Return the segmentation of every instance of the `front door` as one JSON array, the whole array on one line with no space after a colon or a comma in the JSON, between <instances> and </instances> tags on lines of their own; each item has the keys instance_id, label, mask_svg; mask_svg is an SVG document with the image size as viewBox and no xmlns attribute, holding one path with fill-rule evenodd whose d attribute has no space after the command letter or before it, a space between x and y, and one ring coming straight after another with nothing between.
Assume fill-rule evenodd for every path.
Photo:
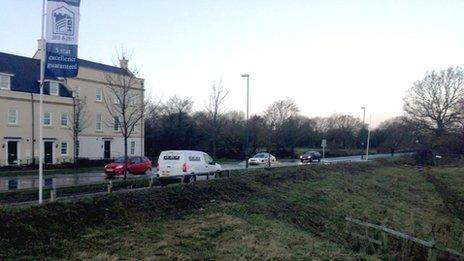
<instances>
[{"instance_id":1,"label":"front door","mask_svg":"<svg viewBox=\"0 0 464 261\"><path fill-rule=\"evenodd\" d=\"M104 141L104 159L110 159L111 157L111 141Z\"/></svg>"},{"instance_id":2,"label":"front door","mask_svg":"<svg viewBox=\"0 0 464 261\"><path fill-rule=\"evenodd\" d=\"M44 142L44 154L45 152L44 163L47 164L53 164L53 142Z\"/></svg>"},{"instance_id":3,"label":"front door","mask_svg":"<svg viewBox=\"0 0 464 261\"><path fill-rule=\"evenodd\" d=\"M8 141L8 165L11 165L18 164L18 142L16 141Z\"/></svg>"}]
</instances>

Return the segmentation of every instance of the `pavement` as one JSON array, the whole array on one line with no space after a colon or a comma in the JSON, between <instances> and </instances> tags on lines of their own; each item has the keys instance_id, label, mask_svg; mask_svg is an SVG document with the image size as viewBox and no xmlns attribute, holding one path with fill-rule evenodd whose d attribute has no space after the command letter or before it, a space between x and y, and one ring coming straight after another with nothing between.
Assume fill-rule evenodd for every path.
<instances>
[{"instance_id":1,"label":"pavement","mask_svg":"<svg viewBox=\"0 0 464 261\"><path fill-rule=\"evenodd\" d=\"M60 174L46 175L44 178L44 183L45 187L53 187L57 188L74 186L79 185L86 185L106 182L106 175L102 172L88 172L90 173L66 174ZM0 192L23 190L37 189L39 184L38 175L32 175L30 176L20 176L0 177ZM329 164L341 162L358 162L362 161L360 154L355 156L338 157L322 159L321 164ZM234 163L229 163L221 164L223 170L236 170L245 169L246 167L245 161ZM271 165L271 167L284 167L301 165L300 160L282 160ZM128 174L128 179L148 179L156 176L156 171L145 175L134 175ZM390 154L376 154L369 156L369 159L392 157ZM252 169L268 167L266 163L261 165L253 166L248 167ZM406 155L406 153L398 153L394 155L396 156Z\"/></svg>"}]
</instances>

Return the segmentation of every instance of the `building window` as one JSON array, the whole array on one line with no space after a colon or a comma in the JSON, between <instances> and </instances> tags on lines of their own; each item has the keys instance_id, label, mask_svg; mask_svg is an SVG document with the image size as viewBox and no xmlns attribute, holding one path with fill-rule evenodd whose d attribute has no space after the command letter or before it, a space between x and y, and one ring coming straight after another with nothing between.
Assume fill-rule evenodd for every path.
<instances>
[{"instance_id":1,"label":"building window","mask_svg":"<svg viewBox=\"0 0 464 261\"><path fill-rule=\"evenodd\" d=\"M120 123L119 118L120 117L116 116L114 118L114 131L119 131Z\"/></svg>"},{"instance_id":2,"label":"building window","mask_svg":"<svg viewBox=\"0 0 464 261\"><path fill-rule=\"evenodd\" d=\"M140 99L139 95L134 95L130 97L129 104L131 106L137 106L138 104L139 99Z\"/></svg>"},{"instance_id":3,"label":"building window","mask_svg":"<svg viewBox=\"0 0 464 261\"><path fill-rule=\"evenodd\" d=\"M74 92L74 98L80 98L80 88L81 87L77 86L74 91L73 94Z\"/></svg>"},{"instance_id":4,"label":"building window","mask_svg":"<svg viewBox=\"0 0 464 261\"><path fill-rule=\"evenodd\" d=\"M130 151L131 155L135 155L135 141L131 141L130 147Z\"/></svg>"},{"instance_id":5,"label":"building window","mask_svg":"<svg viewBox=\"0 0 464 261\"><path fill-rule=\"evenodd\" d=\"M5 90L10 90L11 88L11 76L3 74L0 74L0 89Z\"/></svg>"},{"instance_id":6,"label":"building window","mask_svg":"<svg viewBox=\"0 0 464 261\"><path fill-rule=\"evenodd\" d=\"M120 104L120 97L116 94L114 94L114 104Z\"/></svg>"},{"instance_id":7,"label":"building window","mask_svg":"<svg viewBox=\"0 0 464 261\"><path fill-rule=\"evenodd\" d=\"M97 88L96 91L96 101L101 102L103 99L102 89L101 88Z\"/></svg>"},{"instance_id":8,"label":"building window","mask_svg":"<svg viewBox=\"0 0 464 261\"><path fill-rule=\"evenodd\" d=\"M61 116L61 127L67 127L68 125L68 115L66 113L62 113Z\"/></svg>"},{"instance_id":9,"label":"building window","mask_svg":"<svg viewBox=\"0 0 464 261\"><path fill-rule=\"evenodd\" d=\"M61 142L61 155L68 155L68 143L66 142Z\"/></svg>"},{"instance_id":10,"label":"building window","mask_svg":"<svg viewBox=\"0 0 464 261\"><path fill-rule=\"evenodd\" d=\"M52 113L50 112L45 112L43 118L43 125L46 126L52 126Z\"/></svg>"},{"instance_id":11,"label":"building window","mask_svg":"<svg viewBox=\"0 0 464 261\"><path fill-rule=\"evenodd\" d=\"M13 108L10 108L8 111L8 124L13 125L17 125L18 123L18 110Z\"/></svg>"},{"instance_id":12,"label":"building window","mask_svg":"<svg viewBox=\"0 0 464 261\"><path fill-rule=\"evenodd\" d=\"M101 131L102 129L102 116L101 114L97 114L96 117L96 121L95 128L97 131Z\"/></svg>"},{"instance_id":13,"label":"building window","mask_svg":"<svg viewBox=\"0 0 464 261\"><path fill-rule=\"evenodd\" d=\"M59 94L59 83L55 82L51 82L49 83L50 95L58 96Z\"/></svg>"}]
</instances>

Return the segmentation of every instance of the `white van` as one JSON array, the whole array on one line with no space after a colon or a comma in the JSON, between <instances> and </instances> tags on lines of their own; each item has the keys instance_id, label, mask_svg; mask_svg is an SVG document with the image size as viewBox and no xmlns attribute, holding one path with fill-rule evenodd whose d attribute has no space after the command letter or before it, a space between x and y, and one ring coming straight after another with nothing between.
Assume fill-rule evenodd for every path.
<instances>
[{"instance_id":1,"label":"white van","mask_svg":"<svg viewBox=\"0 0 464 261\"><path fill-rule=\"evenodd\" d=\"M161 178L165 178L174 177L178 178L183 175L185 175L185 181L188 182L190 181L190 174L211 173L218 172L222 170L221 165L215 163L213 159L207 153L199 151L181 150L172 150L170 151L162 151L159 157L157 169L158 171L158 176Z\"/></svg>"}]
</instances>

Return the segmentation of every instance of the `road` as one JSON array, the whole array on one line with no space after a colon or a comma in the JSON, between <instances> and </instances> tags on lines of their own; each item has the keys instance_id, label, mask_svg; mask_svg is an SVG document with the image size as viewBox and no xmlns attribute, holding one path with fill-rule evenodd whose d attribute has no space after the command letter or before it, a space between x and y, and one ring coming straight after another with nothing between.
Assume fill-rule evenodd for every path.
<instances>
[{"instance_id":1,"label":"road","mask_svg":"<svg viewBox=\"0 0 464 261\"><path fill-rule=\"evenodd\" d=\"M106 175L102 172L89 172L91 173L67 174L57 174L45 176L45 187L56 187L56 188L80 185L86 185L105 182L106 180ZM0 177L0 192L34 189L38 189L38 179L37 174L33 176L22 176ZM362 161L360 155L355 156L327 158L321 161L322 164L326 163L327 164L341 162L357 162ZM224 170L236 170L245 169L245 161L242 162L221 164ZM276 167L297 166L301 164L298 160L283 160L273 164L272 167ZM147 175L128 175L128 179L144 179L156 175L156 171ZM375 155L370 155L369 159L392 157L390 154L377 154ZM251 169L258 168L263 168L267 166L263 165L259 165L257 166L250 166ZM398 152L395 156L406 155Z\"/></svg>"}]
</instances>

